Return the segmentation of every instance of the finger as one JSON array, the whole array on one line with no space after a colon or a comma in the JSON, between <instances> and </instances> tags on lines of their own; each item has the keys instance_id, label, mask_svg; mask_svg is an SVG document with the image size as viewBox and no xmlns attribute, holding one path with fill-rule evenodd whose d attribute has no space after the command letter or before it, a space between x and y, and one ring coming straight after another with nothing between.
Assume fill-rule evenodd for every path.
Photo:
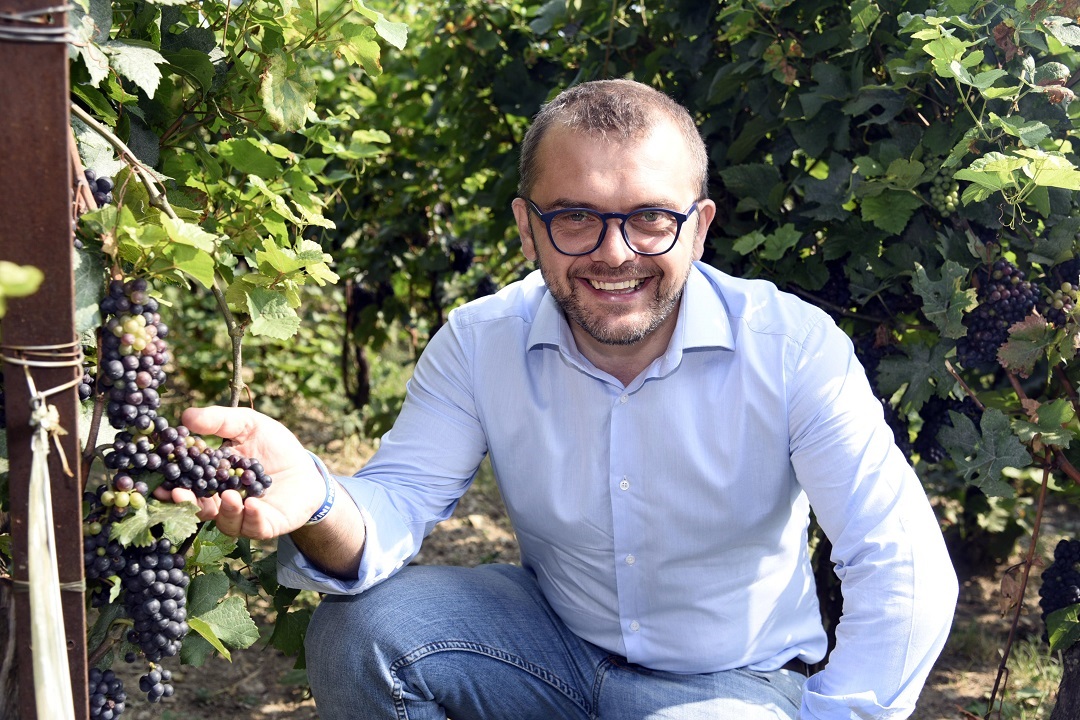
<instances>
[{"instance_id":1,"label":"finger","mask_svg":"<svg viewBox=\"0 0 1080 720\"><path fill-rule=\"evenodd\" d=\"M234 490L226 490L218 495L219 501L216 523L219 530L225 534L234 537L240 536L244 520L245 512L243 498Z\"/></svg>"},{"instance_id":2,"label":"finger","mask_svg":"<svg viewBox=\"0 0 1080 720\"><path fill-rule=\"evenodd\" d=\"M218 514L219 508L219 499L213 496L209 497L196 497L192 490L181 488L176 488L171 491L171 501L175 503L180 503L187 502L194 503L199 508L198 517L200 521L214 520Z\"/></svg>"},{"instance_id":3,"label":"finger","mask_svg":"<svg viewBox=\"0 0 1080 720\"><path fill-rule=\"evenodd\" d=\"M279 529L275 527L272 518L278 516L277 512L271 505L261 498L248 498L244 504L244 519L242 527L242 536L259 540L270 539L282 534Z\"/></svg>"},{"instance_id":4,"label":"finger","mask_svg":"<svg viewBox=\"0 0 1080 720\"><path fill-rule=\"evenodd\" d=\"M182 413L181 422L193 433L203 435L212 435L242 442L255 433L258 415L255 411L247 408L235 408L219 406L210 406L199 408L188 408Z\"/></svg>"}]
</instances>

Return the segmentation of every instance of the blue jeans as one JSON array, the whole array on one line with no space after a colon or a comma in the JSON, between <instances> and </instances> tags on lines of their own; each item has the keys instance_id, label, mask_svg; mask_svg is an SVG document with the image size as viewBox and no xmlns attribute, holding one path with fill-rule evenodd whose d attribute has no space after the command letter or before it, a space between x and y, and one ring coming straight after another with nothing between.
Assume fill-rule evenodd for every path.
<instances>
[{"instance_id":1,"label":"blue jeans","mask_svg":"<svg viewBox=\"0 0 1080 720\"><path fill-rule=\"evenodd\" d=\"M514 565L485 565L473 569L442 566L411 566L358 596L326 596L313 615L305 643L309 679L321 719L496 720L793 720L797 714L805 678L786 669L765 673L739 669L696 675L656 671L630 663L577 637L567 629L542 596L532 574Z\"/></svg>"}]
</instances>

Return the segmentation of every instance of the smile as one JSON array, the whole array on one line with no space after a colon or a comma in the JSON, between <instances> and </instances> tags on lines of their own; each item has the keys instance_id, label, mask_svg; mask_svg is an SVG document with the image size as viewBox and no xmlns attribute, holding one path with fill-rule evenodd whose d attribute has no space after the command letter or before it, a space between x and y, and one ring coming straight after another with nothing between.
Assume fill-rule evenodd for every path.
<instances>
[{"instance_id":1,"label":"smile","mask_svg":"<svg viewBox=\"0 0 1080 720\"><path fill-rule=\"evenodd\" d=\"M604 291L611 292L631 290L638 288L644 283L644 279L635 279L616 282L603 282L591 279L587 280L594 289Z\"/></svg>"}]
</instances>

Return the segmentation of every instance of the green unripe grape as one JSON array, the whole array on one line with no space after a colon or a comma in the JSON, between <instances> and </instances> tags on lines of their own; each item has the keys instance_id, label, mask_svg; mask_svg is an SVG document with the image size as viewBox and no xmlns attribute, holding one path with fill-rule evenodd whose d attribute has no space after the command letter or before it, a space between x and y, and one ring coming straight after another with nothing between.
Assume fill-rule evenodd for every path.
<instances>
[{"instance_id":1,"label":"green unripe grape","mask_svg":"<svg viewBox=\"0 0 1080 720\"><path fill-rule=\"evenodd\" d=\"M131 508L135 510L142 509L146 504L146 499L142 494L135 492L129 493L129 503Z\"/></svg>"}]
</instances>

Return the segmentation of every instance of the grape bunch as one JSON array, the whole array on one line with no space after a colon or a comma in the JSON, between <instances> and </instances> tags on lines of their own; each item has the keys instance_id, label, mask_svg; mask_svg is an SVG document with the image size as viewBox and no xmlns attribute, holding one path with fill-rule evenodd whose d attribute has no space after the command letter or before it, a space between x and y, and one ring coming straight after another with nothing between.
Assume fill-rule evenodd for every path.
<instances>
[{"instance_id":1,"label":"grape bunch","mask_svg":"<svg viewBox=\"0 0 1080 720\"><path fill-rule=\"evenodd\" d=\"M1043 622L1052 613L1063 608L1080 603L1080 539L1062 539L1055 548L1053 562L1045 568L1042 574L1042 582L1039 592Z\"/></svg>"},{"instance_id":2,"label":"grape bunch","mask_svg":"<svg viewBox=\"0 0 1080 720\"><path fill-rule=\"evenodd\" d=\"M157 448L157 453L163 460L161 471L164 479L161 486L166 489L183 488L191 490L198 497L207 497L229 489L241 491L242 495L260 497L272 481L259 462L243 457L228 447L210 448L202 438L191 435L186 426L175 428L168 428L159 434L161 441Z\"/></svg>"},{"instance_id":3,"label":"grape bunch","mask_svg":"<svg viewBox=\"0 0 1080 720\"><path fill-rule=\"evenodd\" d=\"M927 463L939 463L947 457L947 452L937 438L941 428L953 426L949 410L965 415L978 426L983 412L969 396L961 400L950 397L945 399L933 394L923 405L919 412L923 422L913 444L913 450Z\"/></svg>"},{"instance_id":4,"label":"grape bunch","mask_svg":"<svg viewBox=\"0 0 1080 720\"><path fill-rule=\"evenodd\" d=\"M953 179L954 169L941 168L933 180L930 191L931 204L944 218L948 218L959 206L959 183Z\"/></svg>"},{"instance_id":5,"label":"grape bunch","mask_svg":"<svg viewBox=\"0 0 1080 720\"><path fill-rule=\"evenodd\" d=\"M181 642L188 632L186 604L186 590L190 578L183 571L185 560L182 554L173 552L172 543L166 538L162 538L148 548L131 547L125 550L126 562L121 581L124 589L123 600L126 613L133 621L132 629L127 632L127 640L140 648L149 662L157 663L164 657L175 656L179 651Z\"/></svg>"},{"instance_id":6,"label":"grape bunch","mask_svg":"<svg viewBox=\"0 0 1080 720\"><path fill-rule=\"evenodd\" d=\"M123 688L123 683L112 670L93 667L88 672L89 715L90 720L115 720L125 711L126 694Z\"/></svg>"},{"instance_id":7,"label":"grape bunch","mask_svg":"<svg viewBox=\"0 0 1080 720\"><path fill-rule=\"evenodd\" d=\"M120 429L131 427L133 432L148 434L155 429L161 429L161 424L154 425L161 399L158 390L165 384L166 376L163 367L170 359L166 339L168 327L160 321L157 301L147 294L147 282L141 278L124 282L117 280L111 281L108 295L100 304L102 314L107 318L103 324L100 340L100 385L107 398L106 416L113 428Z\"/></svg>"},{"instance_id":8,"label":"grape bunch","mask_svg":"<svg viewBox=\"0 0 1080 720\"><path fill-rule=\"evenodd\" d=\"M1040 310L1048 322L1059 327L1065 325L1077 304L1080 296L1080 258L1073 258L1051 268L1047 276L1044 280L1043 296L1039 305Z\"/></svg>"},{"instance_id":9,"label":"grape bunch","mask_svg":"<svg viewBox=\"0 0 1080 720\"><path fill-rule=\"evenodd\" d=\"M164 658L175 656L188 632L186 599L190 577L185 571L185 557L165 535L161 523L149 528L155 540L146 546L126 546L114 538L114 524L146 507L155 475L164 489L186 488L203 498L231 488L246 496L262 496L272 481L258 461L243 456L227 445L214 449L183 425L174 427L158 413L167 379L165 367L171 360L167 342L168 328L161 320L158 301L150 295L145 279L113 280L100 304L103 319L99 335L97 377L82 380L104 405L106 419L119 432L102 449L104 465L111 473L96 489L85 491L84 560L92 607L100 607L116 596L132 625L125 638L141 651L127 653L125 660L132 664L141 652L151 667L139 682L151 703L173 695L170 672L156 665ZM113 704L110 717L119 716Z\"/></svg>"},{"instance_id":10,"label":"grape bunch","mask_svg":"<svg viewBox=\"0 0 1080 720\"><path fill-rule=\"evenodd\" d=\"M157 666L152 663L149 671L140 677L139 682L140 690L146 693L148 701L154 703L159 702L164 697L171 697L174 693L174 688L171 683L172 677L171 671L165 668Z\"/></svg>"},{"instance_id":11,"label":"grape bunch","mask_svg":"<svg viewBox=\"0 0 1080 720\"><path fill-rule=\"evenodd\" d=\"M962 365L969 368L997 363L998 349L1008 340L1009 328L1015 323L1023 320L1035 309L1038 298L1037 287L1025 278L1025 274L1008 260L998 259L992 266L989 272L983 271L977 273L981 280L977 296L979 305L966 315L963 322L967 329L966 335L957 342L957 358Z\"/></svg>"},{"instance_id":12,"label":"grape bunch","mask_svg":"<svg viewBox=\"0 0 1080 720\"><path fill-rule=\"evenodd\" d=\"M84 175L86 180L89 185L96 203L99 208L113 202L113 196L114 183L111 178L103 176L99 177L95 171L91 169L84 169Z\"/></svg>"}]
</instances>

